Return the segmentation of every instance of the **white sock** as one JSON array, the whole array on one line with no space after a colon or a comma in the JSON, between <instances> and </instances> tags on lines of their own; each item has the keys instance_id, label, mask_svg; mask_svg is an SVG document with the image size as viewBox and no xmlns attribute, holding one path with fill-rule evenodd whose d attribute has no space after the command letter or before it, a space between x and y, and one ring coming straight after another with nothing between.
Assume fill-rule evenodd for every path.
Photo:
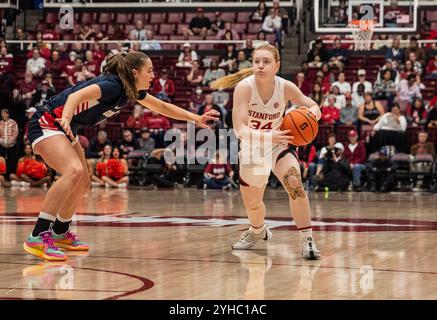
<instances>
[{"instance_id":1,"label":"white sock","mask_svg":"<svg viewBox=\"0 0 437 320\"><path fill-rule=\"evenodd\" d=\"M255 228L251 226L250 225L249 231L254 233L257 234L262 234L260 233L264 232L266 226L265 225L264 223L263 226L259 228Z\"/></svg>"},{"instance_id":2,"label":"white sock","mask_svg":"<svg viewBox=\"0 0 437 320\"><path fill-rule=\"evenodd\" d=\"M56 219L56 217L48 213L44 212L41 211L39 215L39 219L40 218L54 222Z\"/></svg>"},{"instance_id":3,"label":"white sock","mask_svg":"<svg viewBox=\"0 0 437 320\"><path fill-rule=\"evenodd\" d=\"M306 228L308 229L299 230L299 231L301 238L302 241L306 240L309 237L313 238L312 233L312 228Z\"/></svg>"},{"instance_id":4,"label":"white sock","mask_svg":"<svg viewBox=\"0 0 437 320\"><path fill-rule=\"evenodd\" d=\"M62 218L60 215L57 215L57 220L64 223L69 222L73 221L72 220L71 218L69 219Z\"/></svg>"}]
</instances>

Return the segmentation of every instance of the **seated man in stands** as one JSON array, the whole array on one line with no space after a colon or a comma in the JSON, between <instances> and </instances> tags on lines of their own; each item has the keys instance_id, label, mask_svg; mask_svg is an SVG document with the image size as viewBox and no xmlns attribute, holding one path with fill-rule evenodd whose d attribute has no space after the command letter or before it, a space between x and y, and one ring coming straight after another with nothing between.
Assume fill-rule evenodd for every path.
<instances>
[{"instance_id":1,"label":"seated man in stands","mask_svg":"<svg viewBox=\"0 0 437 320\"><path fill-rule=\"evenodd\" d=\"M427 141L428 137L428 133L424 131L418 132L418 143L414 144L410 149L410 154L413 161L412 167L413 171L424 172L431 172L432 168L432 161L436 159L436 156L434 144L431 142ZM425 177L422 186L427 189L430 185L430 176ZM420 161L416 162L413 160L418 160L423 155L428 155L430 161Z\"/></svg>"},{"instance_id":2,"label":"seated man in stands","mask_svg":"<svg viewBox=\"0 0 437 320\"><path fill-rule=\"evenodd\" d=\"M347 61L348 55L348 51L341 46L341 42L340 38L337 38L334 42L334 48L329 50L328 53L329 60L329 64L331 67L336 66L341 70L343 69L344 65Z\"/></svg>"},{"instance_id":3,"label":"seated man in stands","mask_svg":"<svg viewBox=\"0 0 437 320\"><path fill-rule=\"evenodd\" d=\"M138 149L135 150L143 151L148 155L152 154L151 153L155 148L155 140L150 136L150 132L149 128L146 127L142 129L140 138L137 139L137 143L136 144Z\"/></svg>"},{"instance_id":4,"label":"seated man in stands","mask_svg":"<svg viewBox=\"0 0 437 320\"><path fill-rule=\"evenodd\" d=\"M122 158L126 158L131 151L137 150L139 146L138 146L137 142L134 138L132 131L129 129L124 129L122 133L122 138L118 143L118 147L120 154L121 152L120 157Z\"/></svg>"},{"instance_id":5,"label":"seated man in stands","mask_svg":"<svg viewBox=\"0 0 437 320\"><path fill-rule=\"evenodd\" d=\"M369 181L370 191L373 192L379 191L384 192L390 192L395 184L395 178L396 166L394 162L390 160L387 150L383 147L379 152L379 156L377 159L370 161L366 164L368 177Z\"/></svg>"},{"instance_id":6,"label":"seated man in stands","mask_svg":"<svg viewBox=\"0 0 437 320\"><path fill-rule=\"evenodd\" d=\"M190 20L189 28L183 28L183 34L186 40L190 36L196 35L197 36L202 36L205 40L208 30L211 29L211 22L208 17L205 17L203 8L197 8L196 13L198 14L194 17L193 17L191 21Z\"/></svg>"},{"instance_id":7,"label":"seated man in stands","mask_svg":"<svg viewBox=\"0 0 437 320\"><path fill-rule=\"evenodd\" d=\"M366 153L365 147L363 142L358 141L358 134L356 130L351 130L348 135L349 140L349 144L345 145L345 150L343 155L346 160L348 160L353 176L353 191L361 191L362 181L361 179L362 173L365 169Z\"/></svg>"},{"instance_id":8,"label":"seated man in stands","mask_svg":"<svg viewBox=\"0 0 437 320\"><path fill-rule=\"evenodd\" d=\"M204 189L219 189L230 190L231 186L230 179L232 179L234 175L234 172L229 164L220 154L217 150L215 158L205 167L204 173Z\"/></svg>"},{"instance_id":9,"label":"seated man in stands","mask_svg":"<svg viewBox=\"0 0 437 320\"><path fill-rule=\"evenodd\" d=\"M91 137L89 145L86 151L86 156L87 158L98 159L102 157L103 153L103 149L105 145L109 145L112 146L112 145L111 141L107 139L107 135L106 131L102 130L99 130L96 137Z\"/></svg>"}]
</instances>

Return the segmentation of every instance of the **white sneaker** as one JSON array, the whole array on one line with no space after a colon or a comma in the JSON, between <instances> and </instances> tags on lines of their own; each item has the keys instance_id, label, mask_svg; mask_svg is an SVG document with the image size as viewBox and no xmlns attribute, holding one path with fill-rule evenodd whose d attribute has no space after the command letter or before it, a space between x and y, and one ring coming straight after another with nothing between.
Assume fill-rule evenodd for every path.
<instances>
[{"instance_id":1,"label":"white sneaker","mask_svg":"<svg viewBox=\"0 0 437 320\"><path fill-rule=\"evenodd\" d=\"M92 187L100 187L100 184L98 182L92 181L91 184Z\"/></svg>"},{"instance_id":2,"label":"white sneaker","mask_svg":"<svg viewBox=\"0 0 437 320\"><path fill-rule=\"evenodd\" d=\"M232 245L232 249L237 250L246 250L251 248L258 242L262 240L266 241L271 239L272 238L272 234L266 225L264 231L259 234L255 234L255 233L249 230L243 232L240 238L236 243Z\"/></svg>"},{"instance_id":3,"label":"white sneaker","mask_svg":"<svg viewBox=\"0 0 437 320\"><path fill-rule=\"evenodd\" d=\"M308 260L317 260L321 258L321 256L320 252L317 247L315 242L312 237L309 237L304 240L303 245L303 249L302 254L303 258L304 258Z\"/></svg>"},{"instance_id":4,"label":"white sneaker","mask_svg":"<svg viewBox=\"0 0 437 320\"><path fill-rule=\"evenodd\" d=\"M23 181L20 182L21 187L30 187L30 183Z\"/></svg>"},{"instance_id":5,"label":"white sneaker","mask_svg":"<svg viewBox=\"0 0 437 320\"><path fill-rule=\"evenodd\" d=\"M126 183L122 183L118 185L118 188L126 188L127 186L127 184Z\"/></svg>"},{"instance_id":6,"label":"white sneaker","mask_svg":"<svg viewBox=\"0 0 437 320\"><path fill-rule=\"evenodd\" d=\"M11 186L21 186L21 182L13 180L11 180Z\"/></svg>"}]
</instances>

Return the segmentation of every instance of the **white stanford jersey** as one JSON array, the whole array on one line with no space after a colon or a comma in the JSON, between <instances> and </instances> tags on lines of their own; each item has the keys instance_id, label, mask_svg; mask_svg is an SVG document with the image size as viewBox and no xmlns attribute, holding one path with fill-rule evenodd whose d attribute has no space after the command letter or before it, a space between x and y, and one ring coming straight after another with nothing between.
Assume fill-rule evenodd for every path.
<instances>
[{"instance_id":1,"label":"white stanford jersey","mask_svg":"<svg viewBox=\"0 0 437 320\"><path fill-rule=\"evenodd\" d=\"M263 102L259 94L255 81L255 77L252 75L243 80L251 87L251 96L249 104L248 126L253 129L265 130L278 129L280 128L285 111L286 103L284 95L285 80L275 75L275 87L274 92L270 100L265 105Z\"/></svg>"}]
</instances>

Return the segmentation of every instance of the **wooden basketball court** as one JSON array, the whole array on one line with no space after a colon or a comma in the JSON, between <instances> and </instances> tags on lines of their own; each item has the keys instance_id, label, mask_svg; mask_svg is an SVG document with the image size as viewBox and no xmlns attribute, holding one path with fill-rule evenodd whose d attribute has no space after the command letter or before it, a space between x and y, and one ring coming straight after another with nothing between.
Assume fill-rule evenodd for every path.
<instances>
[{"instance_id":1,"label":"wooden basketball court","mask_svg":"<svg viewBox=\"0 0 437 320\"><path fill-rule=\"evenodd\" d=\"M44 262L24 253L21 244L31 230L41 204L45 189L0 189L0 299L263 299L437 299L437 257L436 253L437 235L437 197L429 194L312 193L310 197L313 210L314 233L323 258L319 261L304 261L300 256L301 247L296 229L290 218L286 194L280 189L267 191L265 196L268 212L268 223L273 233L273 239L253 250L233 252L230 247L248 224L238 191L206 191L194 189L178 189L167 191L93 189L78 212L74 229L91 245L91 252L69 254L69 259L61 264Z\"/></svg>"}]
</instances>

